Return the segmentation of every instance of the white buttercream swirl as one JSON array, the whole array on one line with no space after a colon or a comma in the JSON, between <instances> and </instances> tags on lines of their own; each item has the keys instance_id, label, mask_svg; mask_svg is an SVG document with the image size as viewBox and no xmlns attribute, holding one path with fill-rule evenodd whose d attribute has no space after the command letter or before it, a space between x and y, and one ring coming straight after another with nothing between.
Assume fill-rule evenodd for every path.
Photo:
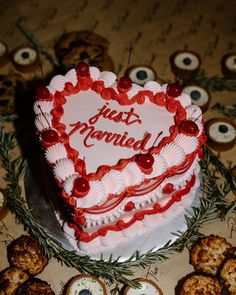
<instances>
[{"instance_id":1,"label":"white buttercream swirl","mask_svg":"<svg viewBox=\"0 0 236 295\"><path fill-rule=\"evenodd\" d=\"M104 85L106 88L111 86L112 85L113 85L117 78L117 77L114 73L107 71L103 71L100 73L99 80L102 80L104 83Z\"/></svg>"},{"instance_id":2,"label":"white buttercream swirl","mask_svg":"<svg viewBox=\"0 0 236 295\"><path fill-rule=\"evenodd\" d=\"M90 67L89 72L90 70L90 75L93 81L95 81L99 80L100 72L100 70L96 67Z\"/></svg>"},{"instance_id":3,"label":"white buttercream swirl","mask_svg":"<svg viewBox=\"0 0 236 295\"><path fill-rule=\"evenodd\" d=\"M152 167L153 169L151 174L147 174L146 177L147 178L149 179L155 177L159 176L165 172L167 168L167 164L166 160L160 155L156 154L152 156L154 156L154 162Z\"/></svg>"},{"instance_id":4,"label":"white buttercream swirl","mask_svg":"<svg viewBox=\"0 0 236 295\"><path fill-rule=\"evenodd\" d=\"M65 180L62 186L63 186L63 188L68 195L70 195L72 192L73 187L75 179L78 178L79 174L75 174L77 173L70 175L65 179Z\"/></svg>"},{"instance_id":5,"label":"white buttercream swirl","mask_svg":"<svg viewBox=\"0 0 236 295\"><path fill-rule=\"evenodd\" d=\"M183 93L178 97L175 99L180 102L183 107L186 108L186 107L191 105L191 99L189 95L185 93Z\"/></svg>"},{"instance_id":6,"label":"white buttercream swirl","mask_svg":"<svg viewBox=\"0 0 236 295\"><path fill-rule=\"evenodd\" d=\"M35 121L35 125L39 132L40 132L46 129L50 129L52 126L52 122L51 124L52 118L52 116L50 114L46 113L42 114L40 113L36 116Z\"/></svg>"},{"instance_id":7,"label":"white buttercream swirl","mask_svg":"<svg viewBox=\"0 0 236 295\"><path fill-rule=\"evenodd\" d=\"M50 113L50 112L53 108L53 103L48 101L36 101L33 106L33 109L36 115L43 113Z\"/></svg>"},{"instance_id":8,"label":"white buttercream swirl","mask_svg":"<svg viewBox=\"0 0 236 295\"><path fill-rule=\"evenodd\" d=\"M174 142L180 146L182 148L183 148L186 154L189 154L196 150L198 146L198 142L199 144L198 138L192 136L188 136L184 134L178 134L175 139Z\"/></svg>"},{"instance_id":9,"label":"white buttercream swirl","mask_svg":"<svg viewBox=\"0 0 236 295\"><path fill-rule=\"evenodd\" d=\"M145 177L145 174L141 172L139 167L138 166L135 162L131 162L133 163L129 163L122 171L122 174L123 176L127 187L134 185L138 185L138 184L142 183Z\"/></svg>"},{"instance_id":10,"label":"white buttercream swirl","mask_svg":"<svg viewBox=\"0 0 236 295\"><path fill-rule=\"evenodd\" d=\"M69 159L67 158L65 158L57 160L53 168L53 172L56 177L57 178L63 181L68 177L73 174L75 173L74 166L73 162Z\"/></svg>"},{"instance_id":11,"label":"white buttercream swirl","mask_svg":"<svg viewBox=\"0 0 236 295\"><path fill-rule=\"evenodd\" d=\"M85 197L81 198L77 198L77 202L76 206L79 208L88 208L92 207L96 205L100 205L102 203L106 201L107 193L102 184L101 181L94 180L96 181L89 181L90 189L88 193Z\"/></svg>"},{"instance_id":12,"label":"white buttercream swirl","mask_svg":"<svg viewBox=\"0 0 236 295\"><path fill-rule=\"evenodd\" d=\"M76 70L74 69L72 69L68 71L65 76L65 82L69 82L72 83L73 86L76 86L77 82L78 82Z\"/></svg>"},{"instance_id":13,"label":"white buttercream swirl","mask_svg":"<svg viewBox=\"0 0 236 295\"><path fill-rule=\"evenodd\" d=\"M53 164L58 160L62 158L66 158L67 157L67 153L64 145L60 143L58 143L48 148L45 153L45 156L48 162Z\"/></svg>"},{"instance_id":14,"label":"white buttercream swirl","mask_svg":"<svg viewBox=\"0 0 236 295\"><path fill-rule=\"evenodd\" d=\"M128 98L132 98L142 90L143 90L143 87L139 86L141 85L133 84L132 82L132 86L131 88L127 93Z\"/></svg>"},{"instance_id":15,"label":"white buttercream swirl","mask_svg":"<svg viewBox=\"0 0 236 295\"><path fill-rule=\"evenodd\" d=\"M202 112L200 108L198 106L194 105L189 105L191 106L186 107L186 113L187 119L193 120L197 118L200 120L202 120Z\"/></svg>"},{"instance_id":16,"label":"white buttercream swirl","mask_svg":"<svg viewBox=\"0 0 236 295\"><path fill-rule=\"evenodd\" d=\"M108 172L101 180L107 192L111 194L117 194L117 195L123 192L126 186L125 181L121 172L117 170L113 170L109 172Z\"/></svg>"},{"instance_id":17,"label":"white buttercream swirl","mask_svg":"<svg viewBox=\"0 0 236 295\"><path fill-rule=\"evenodd\" d=\"M161 86L158 82L154 81L149 81L145 83L144 88L145 90L149 90L153 92L154 94L162 91L162 87Z\"/></svg>"},{"instance_id":18,"label":"white buttercream swirl","mask_svg":"<svg viewBox=\"0 0 236 295\"><path fill-rule=\"evenodd\" d=\"M169 168L180 164L184 161L185 157L185 153L183 149L183 148L174 143L170 143L163 147L163 148L160 153L162 157L166 160L168 167Z\"/></svg>"}]
</instances>

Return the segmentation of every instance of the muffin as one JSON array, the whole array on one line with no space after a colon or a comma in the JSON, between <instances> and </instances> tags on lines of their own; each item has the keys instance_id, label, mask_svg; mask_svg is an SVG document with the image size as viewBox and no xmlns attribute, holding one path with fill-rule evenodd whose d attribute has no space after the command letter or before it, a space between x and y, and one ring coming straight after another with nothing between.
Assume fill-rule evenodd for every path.
<instances>
[{"instance_id":1,"label":"muffin","mask_svg":"<svg viewBox=\"0 0 236 295\"><path fill-rule=\"evenodd\" d=\"M9 263L13 266L19 267L20 268L26 271L30 274L32 275L36 275L40 273L48 263L48 259L44 256L43 252L39 244L37 239L31 236L26 235L22 235L22 236L12 242L8 247L8 257Z\"/></svg>"},{"instance_id":2,"label":"muffin","mask_svg":"<svg viewBox=\"0 0 236 295\"><path fill-rule=\"evenodd\" d=\"M232 257L225 260L219 273L220 279L220 280L225 288L229 295L235 295L236 293L236 257Z\"/></svg>"},{"instance_id":3,"label":"muffin","mask_svg":"<svg viewBox=\"0 0 236 295\"><path fill-rule=\"evenodd\" d=\"M216 278L212 276L212 277L206 274L200 274L194 273L189 275L188 275L183 279L182 279L179 287L177 290L177 295L201 295L199 294L206 295L222 295L222 289L220 285L220 284Z\"/></svg>"},{"instance_id":4,"label":"muffin","mask_svg":"<svg viewBox=\"0 0 236 295\"><path fill-rule=\"evenodd\" d=\"M193 266L195 270L204 272L209 274L216 275L218 269L226 258L230 255L234 253L234 249L232 245L225 240L227 239L217 236L211 235L201 239L191 248L190 253L190 262Z\"/></svg>"},{"instance_id":5,"label":"muffin","mask_svg":"<svg viewBox=\"0 0 236 295\"><path fill-rule=\"evenodd\" d=\"M29 277L29 276L26 272L19 268L15 267L9 267L0 273L0 295L14 295L18 287L24 283Z\"/></svg>"},{"instance_id":6,"label":"muffin","mask_svg":"<svg viewBox=\"0 0 236 295\"><path fill-rule=\"evenodd\" d=\"M55 295L55 294L48 283L47 282L37 278L34 278L27 281L21 286L18 289L16 293L16 295L23 295L21 294L28 295Z\"/></svg>"}]
</instances>

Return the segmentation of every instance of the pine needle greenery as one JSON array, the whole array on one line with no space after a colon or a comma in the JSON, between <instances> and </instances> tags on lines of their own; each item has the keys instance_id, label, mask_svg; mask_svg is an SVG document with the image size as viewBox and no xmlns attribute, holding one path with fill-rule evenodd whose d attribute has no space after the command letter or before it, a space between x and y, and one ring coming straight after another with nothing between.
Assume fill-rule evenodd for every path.
<instances>
[{"instance_id":1,"label":"pine needle greenery","mask_svg":"<svg viewBox=\"0 0 236 295\"><path fill-rule=\"evenodd\" d=\"M99 260L93 260L89 257L80 257L75 252L65 250L59 243L51 237L37 219L33 216L32 212L27 203L22 195L21 182L27 169L27 162L20 156L14 158L11 153L17 146L16 138L14 133L6 133L2 125L0 128L0 153L2 165L6 172L5 177L7 185L6 189L8 198L8 204L10 209L16 216L19 221L24 224L29 231L37 237L45 253L49 258L53 256L69 267L73 267L82 273L88 273L102 278L111 284L115 284L121 283L135 287L139 287L137 283L131 280L134 273L135 268L140 267L144 268L159 261L163 261L169 258L171 254L182 251L184 247L190 247L202 235L199 231L200 227L206 222L210 222L219 218L224 218L228 212L236 212L235 204L226 201L225 197L231 189L236 189L236 181L230 174L230 172L210 150L205 147L205 157L201 162L203 182L203 196L200 200L200 204L198 208L194 208L185 215L188 231L175 233L177 239L174 243L168 242L161 248L157 250L150 250L146 254L134 253L128 260L121 262L117 259L113 260L111 256L109 261ZM220 177L215 175L218 174L225 179L223 183L219 184L217 180Z\"/></svg>"}]
</instances>

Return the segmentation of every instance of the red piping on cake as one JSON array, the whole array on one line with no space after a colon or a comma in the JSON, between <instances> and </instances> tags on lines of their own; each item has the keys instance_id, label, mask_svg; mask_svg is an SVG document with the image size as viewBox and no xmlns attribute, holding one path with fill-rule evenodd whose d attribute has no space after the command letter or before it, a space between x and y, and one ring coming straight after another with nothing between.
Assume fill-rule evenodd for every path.
<instances>
[{"instance_id":1,"label":"red piping on cake","mask_svg":"<svg viewBox=\"0 0 236 295\"><path fill-rule=\"evenodd\" d=\"M194 186L196 180L196 176L194 175L193 174L190 180L191 181L187 181L186 187L174 193L168 202L163 206L157 203L153 205L153 207L154 208L141 211L135 213L128 223L121 219L121 220L117 221L115 225L109 225L101 227L100 229L90 235L85 231L80 230L76 225L70 223L70 227L74 228L76 237L81 241L86 243L91 241L99 236L104 236L106 235L108 231L121 231L126 229L132 225L137 221L139 220L143 220L146 215L151 215L164 212L168 209L176 202L180 201L182 197L188 194L193 186Z\"/></svg>"}]
</instances>

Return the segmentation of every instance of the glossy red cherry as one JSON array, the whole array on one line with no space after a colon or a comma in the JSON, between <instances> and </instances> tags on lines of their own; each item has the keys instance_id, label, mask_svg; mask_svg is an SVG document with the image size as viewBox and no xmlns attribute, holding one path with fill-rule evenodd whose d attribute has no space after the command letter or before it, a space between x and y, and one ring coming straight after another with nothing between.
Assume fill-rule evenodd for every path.
<instances>
[{"instance_id":1,"label":"glossy red cherry","mask_svg":"<svg viewBox=\"0 0 236 295\"><path fill-rule=\"evenodd\" d=\"M179 128L180 126L180 130L184 133L188 135L196 136L198 134L199 130L197 125L194 121L190 120L185 120L181 122Z\"/></svg>"},{"instance_id":2,"label":"glossy red cherry","mask_svg":"<svg viewBox=\"0 0 236 295\"><path fill-rule=\"evenodd\" d=\"M168 96L175 97L177 97L181 95L182 91L182 87L177 83L170 83L172 84L168 84L167 88L167 92Z\"/></svg>"},{"instance_id":3,"label":"glossy red cherry","mask_svg":"<svg viewBox=\"0 0 236 295\"><path fill-rule=\"evenodd\" d=\"M123 76L125 77L121 77L118 82L118 89L121 91L125 91L127 92L132 86L132 82L130 78Z\"/></svg>"},{"instance_id":4,"label":"glossy red cherry","mask_svg":"<svg viewBox=\"0 0 236 295\"><path fill-rule=\"evenodd\" d=\"M167 183L163 189L162 192L165 194L170 194L174 191L174 187L173 184L169 183Z\"/></svg>"},{"instance_id":5,"label":"glossy red cherry","mask_svg":"<svg viewBox=\"0 0 236 295\"><path fill-rule=\"evenodd\" d=\"M124 210L127 212L132 211L135 207L134 203L131 201L129 202L125 205Z\"/></svg>"},{"instance_id":6,"label":"glossy red cherry","mask_svg":"<svg viewBox=\"0 0 236 295\"><path fill-rule=\"evenodd\" d=\"M90 189L89 181L86 178L82 177L77 177L79 178L75 179L72 192L74 196L78 197L79 198L85 197L88 193Z\"/></svg>"},{"instance_id":7,"label":"glossy red cherry","mask_svg":"<svg viewBox=\"0 0 236 295\"><path fill-rule=\"evenodd\" d=\"M58 133L54 130L50 129L43 131L41 135L41 137L44 142L53 143L58 141L59 137Z\"/></svg>"},{"instance_id":8,"label":"glossy red cherry","mask_svg":"<svg viewBox=\"0 0 236 295\"><path fill-rule=\"evenodd\" d=\"M138 166L144 169L148 169L152 168L152 166L154 162L154 158L151 154L147 153L145 154L141 154L137 155L136 160L136 164L137 162Z\"/></svg>"},{"instance_id":9,"label":"glossy red cherry","mask_svg":"<svg viewBox=\"0 0 236 295\"><path fill-rule=\"evenodd\" d=\"M82 62L78 64L77 68L77 72L78 76L84 77L89 76L89 65L86 63Z\"/></svg>"},{"instance_id":10,"label":"glossy red cherry","mask_svg":"<svg viewBox=\"0 0 236 295\"><path fill-rule=\"evenodd\" d=\"M38 99L47 100L51 98L51 96L50 92L47 87L41 86L39 86L36 91L36 98Z\"/></svg>"}]
</instances>

